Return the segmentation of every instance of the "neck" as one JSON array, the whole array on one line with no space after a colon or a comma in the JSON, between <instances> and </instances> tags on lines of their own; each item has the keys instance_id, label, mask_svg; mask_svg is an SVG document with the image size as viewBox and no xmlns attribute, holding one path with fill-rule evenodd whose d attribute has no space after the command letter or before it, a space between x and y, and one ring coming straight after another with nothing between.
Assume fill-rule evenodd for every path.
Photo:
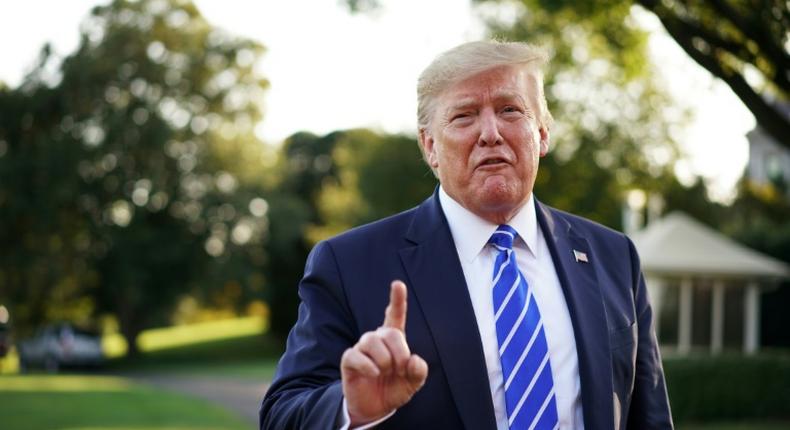
<instances>
[{"instance_id":1,"label":"neck","mask_svg":"<svg viewBox=\"0 0 790 430\"><path fill-rule=\"evenodd\" d=\"M520 210L524 204L523 202L521 205L507 209L479 212L481 211L474 211L468 207L467 209L471 211L485 220L498 225L508 224L509 222Z\"/></svg>"}]
</instances>

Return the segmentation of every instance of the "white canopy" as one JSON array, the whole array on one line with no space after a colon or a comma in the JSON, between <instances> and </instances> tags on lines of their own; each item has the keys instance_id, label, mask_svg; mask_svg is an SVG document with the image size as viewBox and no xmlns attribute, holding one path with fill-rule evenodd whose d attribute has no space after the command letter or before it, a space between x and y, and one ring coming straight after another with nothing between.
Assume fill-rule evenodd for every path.
<instances>
[{"instance_id":1,"label":"white canopy","mask_svg":"<svg viewBox=\"0 0 790 430\"><path fill-rule=\"evenodd\" d=\"M648 274L681 276L686 275L729 277L767 278L783 278L790 277L790 267L781 261L752 250L730 239L681 212L672 212L666 216L649 224L646 228L632 235L632 239L640 255L643 270Z\"/></svg>"}]
</instances>

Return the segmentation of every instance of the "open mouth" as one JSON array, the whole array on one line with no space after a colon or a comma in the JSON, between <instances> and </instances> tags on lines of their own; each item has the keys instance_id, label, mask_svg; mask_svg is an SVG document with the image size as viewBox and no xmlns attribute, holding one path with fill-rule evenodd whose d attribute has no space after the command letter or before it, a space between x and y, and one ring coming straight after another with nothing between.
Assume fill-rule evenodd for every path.
<instances>
[{"instance_id":1,"label":"open mouth","mask_svg":"<svg viewBox=\"0 0 790 430\"><path fill-rule=\"evenodd\" d=\"M497 165L506 163L506 160L502 158L493 158L485 160L483 162L478 165L478 167L494 166Z\"/></svg>"}]
</instances>

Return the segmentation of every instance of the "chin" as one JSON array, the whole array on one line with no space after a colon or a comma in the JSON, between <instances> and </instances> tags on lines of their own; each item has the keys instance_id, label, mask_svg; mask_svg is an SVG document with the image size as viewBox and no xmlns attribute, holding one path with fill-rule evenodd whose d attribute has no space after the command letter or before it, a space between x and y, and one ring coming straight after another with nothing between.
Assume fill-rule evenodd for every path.
<instances>
[{"instance_id":1,"label":"chin","mask_svg":"<svg viewBox=\"0 0 790 430\"><path fill-rule=\"evenodd\" d=\"M478 190L478 198L482 201L488 201L493 205L513 203L521 200L522 194L522 187L510 181L486 181Z\"/></svg>"},{"instance_id":2,"label":"chin","mask_svg":"<svg viewBox=\"0 0 790 430\"><path fill-rule=\"evenodd\" d=\"M477 205L481 212L490 213L497 213L502 214L508 217L520 208L526 200L526 195L519 190L512 187L507 187L502 186L498 187L484 187L478 190L477 197Z\"/></svg>"}]
</instances>

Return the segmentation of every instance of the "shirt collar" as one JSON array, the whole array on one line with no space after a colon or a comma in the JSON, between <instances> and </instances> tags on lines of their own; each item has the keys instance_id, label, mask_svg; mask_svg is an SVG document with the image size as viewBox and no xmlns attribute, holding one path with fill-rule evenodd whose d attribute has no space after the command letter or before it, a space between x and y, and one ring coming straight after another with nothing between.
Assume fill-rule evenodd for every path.
<instances>
[{"instance_id":1,"label":"shirt collar","mask_svg":"<svg viewBox=\"0 0 790 430\"><path fill-rule=\"evenodd\" d=\"M469 262L473 261L483 249L498 226L482 218L465 208L446 193L440 184L439 193L439 199L446 218L460 257ZM538 229L533 194L530 193L529 199L508 223L513 228L519 233L519 237L533 256L538 257L537 249Z\"/></svg>"}]
</instances>

